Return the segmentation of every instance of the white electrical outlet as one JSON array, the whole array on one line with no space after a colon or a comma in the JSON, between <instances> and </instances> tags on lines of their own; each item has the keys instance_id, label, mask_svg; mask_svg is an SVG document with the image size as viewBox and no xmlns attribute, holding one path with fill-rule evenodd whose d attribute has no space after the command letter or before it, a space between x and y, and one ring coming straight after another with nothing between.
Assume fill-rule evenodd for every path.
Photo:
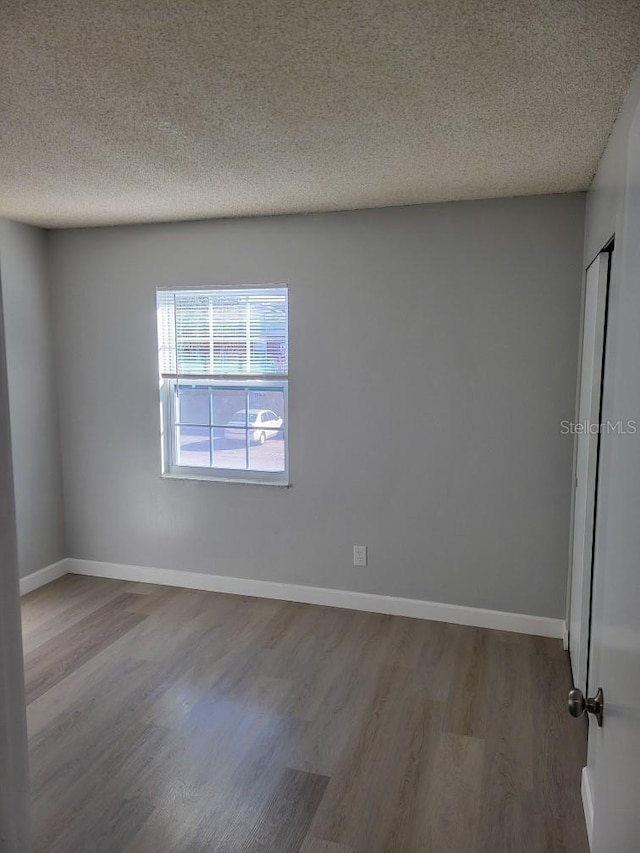
<instances>
[{"instance_id":1,"label":"white electrical outlet","mask_svg":"<svg viewBox=\"0 0 640 853\"><path fill-rule=\"evenodd\" d=\"M353 565L359 567L367 567L367 546L359 546L355 545L357 546L353 546Z\"/></svg>"}]
</instances>

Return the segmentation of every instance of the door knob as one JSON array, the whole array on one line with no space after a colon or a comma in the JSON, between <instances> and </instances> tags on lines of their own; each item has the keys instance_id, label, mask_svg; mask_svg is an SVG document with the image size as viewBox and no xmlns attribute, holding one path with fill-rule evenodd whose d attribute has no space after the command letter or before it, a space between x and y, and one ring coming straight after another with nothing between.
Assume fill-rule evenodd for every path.
<instances>
[{"instance_id":1,"label":"door knob","mask_svg":"<svg viewBox=\"0 0 640 853\"><path fill-rule=\"evenodd\" d=\"M602 688L599 688L594 698L585 699L581 690L576 688L569 691L568 702L569 713L574 717L579 718L586 712L593 714L596 718L599 727L601 727L603 723L604 698Z\"/></svg>"}]
</instances>

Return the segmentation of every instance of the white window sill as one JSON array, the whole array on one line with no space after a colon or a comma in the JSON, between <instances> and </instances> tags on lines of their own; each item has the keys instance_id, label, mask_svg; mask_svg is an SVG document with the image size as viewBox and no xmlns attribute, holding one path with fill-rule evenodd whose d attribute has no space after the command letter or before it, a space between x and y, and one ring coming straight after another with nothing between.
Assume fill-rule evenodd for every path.
<instances>
[{"instance_id":1,"label":"white window sill","mask_svg":"<svg viewBox=\"0 0 640 853\"><path fill-rule=\"evenodd\" d=\"M177 480L184 480L196 482L222 483L229 484L248 485L271 486L289 488L292 484L287 480L275 480L243 478L229 478L222 476L218 477L206 476L198 476L193 474L161 473L162 479Z\"/></svg>"}]
</instances>

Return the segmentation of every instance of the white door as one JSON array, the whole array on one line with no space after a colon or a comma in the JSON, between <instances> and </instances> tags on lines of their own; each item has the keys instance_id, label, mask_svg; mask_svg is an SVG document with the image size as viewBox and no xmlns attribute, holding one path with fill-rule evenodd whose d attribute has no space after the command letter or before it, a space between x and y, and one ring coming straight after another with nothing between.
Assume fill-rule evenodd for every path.
<instances>
[{"instance_id":1,"label":"white door","mask_svg":"<svg viewBox=\"0 0 640 853\"><path fill-rule=\"evenodd\" d=\"M586 692L589 644L594 530L599 440L599 426L600 421L606 310L610 253L602 252L587 269L585 282L583 336L578 408L575 498L574 505L572 567L570 597L569 632L569 645L574 685Z\"/></svg>"},{"instance_id":2,"label":"white door","mask_svg":"<svg viewBox=\"0 0 640 853\"><path fill-rule=\"evenodd\" d=\"M604 404L605 417L614 422L620 420L623 431L602 436L595 565L591 664L589 674L589 696L602 686L604 694L603 725L600 729L590 715L589 753L585 787L591 789L593 808L592 853L634 853L640 849L640 107L630 130L623 227L616 244L612 275L612 293L607 345L607 375Z\"/></svg>"}]
</instances>

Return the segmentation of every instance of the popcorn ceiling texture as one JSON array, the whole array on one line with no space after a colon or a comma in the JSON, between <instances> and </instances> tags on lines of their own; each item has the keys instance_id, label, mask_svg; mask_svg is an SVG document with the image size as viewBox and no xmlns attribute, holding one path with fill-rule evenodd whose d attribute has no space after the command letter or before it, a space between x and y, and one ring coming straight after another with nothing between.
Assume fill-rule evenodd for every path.
<instances>
[{"instance_id":1,"label":"popcorn ceiling texture","mask_svg":"<svg viewBox=\"0 0 640 853\"><path fill-rule=\"evenodd\" d=\"M358 208L448 200L583 190L588 186L640 54L640 0L97 0L1 0L0 5L0 215L48 227L153 221Z\"/></svg>"}]
</instances>

